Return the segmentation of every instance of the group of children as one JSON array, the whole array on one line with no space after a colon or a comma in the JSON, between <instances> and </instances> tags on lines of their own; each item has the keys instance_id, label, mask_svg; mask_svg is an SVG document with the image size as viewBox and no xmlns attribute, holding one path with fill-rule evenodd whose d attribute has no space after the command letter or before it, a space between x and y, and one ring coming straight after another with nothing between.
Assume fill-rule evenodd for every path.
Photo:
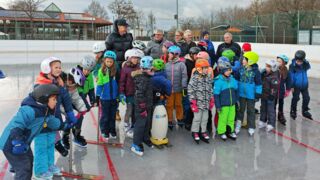
<instances>
[{"instance_id":1,"label":"group of children","mask_svg":"<svg viewBox=\"0 0 320 180\"><path fill-rule=\"evenodd\" d=\"M41 71L37 79L35 89L23 101L19 110L9 123L1 136L0 146L13 169L16 179L30 179L33 171L36 179L52 179L53 175L61 174L60 169L54 165L54 147L65 157L70 147L69 136L73 132L75 145L86 148L87 142L81 134L83 116L93 107L101 106L101 116L99 120L100 131L106 141L117 138L116 128L115 124L119 103L126 104L126 111L124 121L127 136L133 138L131 150L142 157L144 150L143 144L153 147L150 137L150 131L152 127L152 116L155 106L160 103L166 106L168 117L168 126L172 131L176 124L191 131L193 138L198 144L200 140L209 143L209 134L217 132L222 139L236 139L244 120L244 114L247 110L248 133L252 136L255 131L255 103L261 98L261 111L260 120L258 124L259 128L266 128L269 132L275 127L276 115L276 105L279 104L278 117L279 122L285 125L286 121L283 114L284 98L293 92L290 115L295 120L300 91L303 96L302 116L312 119L308 105L309 101L307 72L310 67L304 51L297 51L288 71L287 69L288 57L284 55L279 55L276 60L266 61L266 67L261 73L257 64L259 56L250 50L246 50L241 57L236 57L234 52L230 49L225 49L221 57L216 61L217 65L213 70L209 54L198 47L191 47L186 57L180 57L181 49L172 43L166 42L163 47L164 55L158 59L144 55L142 41L133 41L133 48L125 51L125 60L124 64L118 64L115 52L106 49L105 44L99 42L94 45L93 50L95 58L85 55L80 64L70 69L69 73L63 73L61 69L61 59L54 57L47 58L41 64ZM215 121L211 122L213 116L212 112L214 105L216 110ZM29 146L34 138L34 155ZM61 139L58 129L63 132ZM247 42L244 47L249 47Z\"/></svg>"}]
</instances>

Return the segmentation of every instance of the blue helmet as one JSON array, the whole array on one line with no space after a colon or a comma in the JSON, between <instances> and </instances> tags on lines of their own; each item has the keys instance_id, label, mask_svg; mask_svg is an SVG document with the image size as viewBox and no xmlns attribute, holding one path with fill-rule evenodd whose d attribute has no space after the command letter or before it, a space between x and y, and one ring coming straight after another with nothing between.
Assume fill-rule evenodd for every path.
<instances>
[{"instance_id":1,"label":"blue helmet","mask_svg":"<svg viewBox=\"0 0 320 180\"><path fill-rule=\"evenodd\" d=\"M111 58L115 61L117 57L115 53L115 52L109 50L105 52L103 57L106 58Z\"/></svg>"},{"instance_id":2,"label":"blue helmet","mask_svg":"<svg viewBox=\"0 0 320 180\"><path fill-rule=\"evenodd\" d=\"M282 54L276 57L282 59L285 63L286 65L288 63L289 59L286 55Z\"/></svg>"},{"instance_id":3,"label":"blue helmet","mask_svg":"<svg viewBox=\"0 0 320 180\"><path fill-rule=\"evenodd\" d=\"M152 64L153 58L150 56L145 56L141 58L140 63L140 67L143 69L151 69L152 68Z\"/></svg>"},{"instance_id":4,"label":"blue helmet","mask_svg":"<svg viewBox=\"0 0 320 180\"><path fill-rule=\"evenodd\" d=\"M173 46L171 46L168 50L168 52L173 54L180 55L181 54L181 50L180 47L179 47L175 45Z\"/></svg>"}]
</instances>

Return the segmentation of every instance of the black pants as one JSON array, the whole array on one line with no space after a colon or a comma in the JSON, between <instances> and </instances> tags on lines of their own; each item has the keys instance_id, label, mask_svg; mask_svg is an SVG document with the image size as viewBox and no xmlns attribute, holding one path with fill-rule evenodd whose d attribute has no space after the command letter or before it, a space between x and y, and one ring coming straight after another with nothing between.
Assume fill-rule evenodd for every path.
<instances>
[{"instance_id":1,"label":"black pants","mask_svg":"<svg viewBox=\"0 0 320 180\"><path fill-rule=\"evenodd\" d=\"M268 100L261 99L260 117L260 121L267 123L272 126L275 127L275 121L276 117L275 112L275 100L272 101Z\"/></svg>"},{"instance_id":2,"label":"black pants","mask_svg":"<svg viewBox=\"0 0 320 180\"><path fill-rule=\"evenodd\" d=\"M135 113L136 121L134 127L134 131L133 142L135 145L139 145L143 143L144 142L150 141L150 132L152 124L152 113L153 108L151 107L147 108L147 117L142 117L140 114L138 106L135 106Z\"/></svg>"},{"instance_id":3,"label":"black pants","mask_svg":"<svg viewBox=\"0 0 320 180\"><path fill-rule=\"evenodd\" d=\"M117 101L115 100L101 100L102 110L102 115L100 121L100 125L101 133L109 134L110 133L116 134L115 122L116 112L118 107L117 105Z\"/></svg>"},{"instance_id":4,"label":"black pants","mask_svg":"<svg viewBox=\"0 0 320 180\"><path fill-rule=\"evenodd\" d=\"M275 100L275 111L278 103L278 111L279 113L283 113L284 101L284 99L282 98L278 98L280 99Z\"/></svg>"},{"instance_id":5,"label":"black pants","mask_svg":"<svg viewBox=\"0 0 320 180\"><path fill-rule=\"evenodd\" d=\"M302 89L294 88L292 101L291 102L291 111L295 111L296 113L297 109L297 104L300 99L300 92L302 95L303 100L302 103L302 112L308 111L309 109L308 104L309 106L310 98L308 89L300 90Z\"/></svg>"}]
</instances>

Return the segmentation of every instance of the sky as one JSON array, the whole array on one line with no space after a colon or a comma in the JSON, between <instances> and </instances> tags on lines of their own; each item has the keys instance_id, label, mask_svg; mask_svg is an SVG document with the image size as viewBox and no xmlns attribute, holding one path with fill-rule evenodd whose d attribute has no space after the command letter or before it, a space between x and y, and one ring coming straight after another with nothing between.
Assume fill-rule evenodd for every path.
<instances>
[{"instance_id":1,"label":"sky","mask_svg":"<svg viewBox=\"0 0 320 180\"><path fill-rule=\"evenodd\" d=\"M252 0L178 0L179 7L178 9L179 13L179 17L187 17L191 18L194 17L205 16L210 17L210 12L218 11L222 8L228 7L236 5L242 7L248 6ZM176 24L175 20L173 18L176 13L176 0L132 0L134 5L137 9L141 9L146 15L151 11L155 14L157 24L155 25L160 28L168 29ZM91 2L91 0L46 0L41 9L43 9L53 1L63 12L82 12ZM0 0L0 6L6 8L8 3L12 2L14 0ZM107 5L113 0L97 0L107 8ZM110 20L113 20L113 16L110 11L108 11Z\"/></svg>"}]
</instances>

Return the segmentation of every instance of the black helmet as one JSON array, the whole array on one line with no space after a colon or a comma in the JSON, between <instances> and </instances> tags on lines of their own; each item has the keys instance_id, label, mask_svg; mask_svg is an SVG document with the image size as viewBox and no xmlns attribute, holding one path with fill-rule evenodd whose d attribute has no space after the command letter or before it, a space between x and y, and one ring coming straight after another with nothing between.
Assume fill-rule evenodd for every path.
<instances>
[{"instance_id":1,"label":"black helmet","mask_svg":"<svg viewBox=\"0 0 320 180\"><path fill-rule=\"evenodd\" d=\"M297 59L300 60L305 60L306 57L306 53L302 50L298 50L297 52L296 50L295 57L296 61Z\"/></svg>"},{"instance_id":2,"label":"black helmet","mask_svg":"<svg viewBox=\"0 0 320 180\"><path fill-rule=\"evenodd\" d=\"M198 47L191 47L189 50L189 54L197 54L202 50Z\"/></svg>"},{"instance_id":3,"label":"black helmet","mask_svg":"<svg viewBox=\"0 0 320 180\"><path fill-rule=\"evenodd\" d=\"M47 104L50 96L55 95L59 95L59 91L60 91L58 86L53 84L44 84L36 86L31 94L34 99L38 102L43 104Z\"/></svg>"}]
</instances>

